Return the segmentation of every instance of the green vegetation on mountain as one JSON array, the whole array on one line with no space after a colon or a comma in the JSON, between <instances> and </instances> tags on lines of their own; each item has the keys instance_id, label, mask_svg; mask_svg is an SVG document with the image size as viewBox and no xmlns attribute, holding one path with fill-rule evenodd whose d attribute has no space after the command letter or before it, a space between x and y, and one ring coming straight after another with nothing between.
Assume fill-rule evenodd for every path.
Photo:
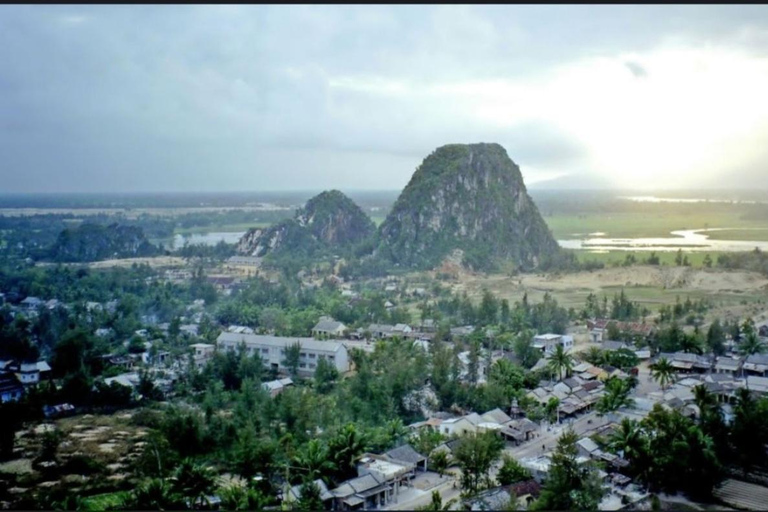
<instances>
[{"instance_id":1,"label":"green vegetation on mountain","mask_svg":"<svg viewBox=\"0 0 768 512\"><path fill-rule=\"evenodd\" d=\"M95 261L114 258L124 258L154 256L159 253L159 249L150 243L140 227L115 224L107 225L84 223L74 229L63 229L50 250L51 259L61 262L80 262Z\"/></svg>"},{"instance_id":2,"label":"green vegetation on mountain","mask_svg":"<svg viewBox=\"0 0 768 512\"><path fill-rule=\"evenodd\" d=\"M432 268L457 249L463 250L463 263L473 268L487 270L504 260L510 260L520 268L533 268L542 264L543 256L557 253L559 248L538 210L528 194L519 169L499 144L453 144L440 147L425 159L401 194L390 213L380 228L380 243L377 251L382 257L402 266L417 268Z\"/></svg>"},{"instance_id":3,"label":"green vegetation on mountain","mask_svg":"<svg viewBox=\"0 0 768 512\"><path fill-rule=\"evenodd\" d=\"M309 200L304 207L297 210L294 218L285 220L268 228L253 228L246 233L238 244L238 252L256 256L285 253L307 255L323 249L347 249L369 238L375 231L375 226L359 206L340 191L333 190L324 192Z\"/></svg>"}]
</instances>

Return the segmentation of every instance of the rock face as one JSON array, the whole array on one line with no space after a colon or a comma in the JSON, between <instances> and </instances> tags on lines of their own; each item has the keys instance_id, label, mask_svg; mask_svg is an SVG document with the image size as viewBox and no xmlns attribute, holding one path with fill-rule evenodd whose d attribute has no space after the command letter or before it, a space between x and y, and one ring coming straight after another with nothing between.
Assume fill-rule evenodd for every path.
<instances>
[{"instance_id":1,"label":"rock face","mask_svg":"<svg viewBox=\"0 0 768 512\"><path fill-rule=\"evenodd\" d=\"M142 229L135 226L126 226L115 224L107 226L96 224L84 223L76 228L63 230L58 237L50 252L52 259L63 262L75 262L96 261L106 259L154 256L160 251L147 240Z\"/></svg>"},{"instance_id":2,"label":"rock face","mask_svg":"<svg viewBox=\"0 0 768 512\"><path fill-rule=\"evenodd\" d=\"M237 249L239 253L262 257L268 253L288 250L307 254L319 249L328 248L347 248L368 238L375 232L375 226L359 206L340 191L333 190L324 192L309 200L304 207L297 210L294 219L286 220L265 229L254 228L248 231L239 241Z\"/></svg>"},{"instance_id":3,"label":"rock face","mask_svg":"<svg viewBox=\"0 0 768 512\"><path fill-rule=\"evenodd\" d=\"M531 268L539 265L541 255L558 251L559 247L526 190L519 168L509 157L503 147L497 144L478 143L469 145L455 144L440 147L425 159L397 200L390 213L380 228L380 242L377 251L381 256L401 265L414 268L433 268L458 248L463 252L464 264L474 268L485 269L492 267L500 260L511 260L520 267Z\"/></svg>"}]
</instances>

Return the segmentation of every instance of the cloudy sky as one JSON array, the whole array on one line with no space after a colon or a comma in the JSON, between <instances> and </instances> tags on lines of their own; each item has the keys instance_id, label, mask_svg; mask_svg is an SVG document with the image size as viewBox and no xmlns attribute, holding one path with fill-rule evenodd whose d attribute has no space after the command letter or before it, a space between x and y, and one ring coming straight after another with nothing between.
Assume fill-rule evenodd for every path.
<instances>
[{"instance_id":1,"label":"cloudy sky","mask_svg":"<svg viewBox=\"0 0 768 512\"><path fill-rule=\"evenodd\" d=\"M187 191L349 189L400 189L423 158L445 143L499 142L521 168L527 183L575 186L668 188L691 187L768 187L768 6L256 6L16 6L0 5L0 178L4 192Z\"/></svg>"}]
</instances>

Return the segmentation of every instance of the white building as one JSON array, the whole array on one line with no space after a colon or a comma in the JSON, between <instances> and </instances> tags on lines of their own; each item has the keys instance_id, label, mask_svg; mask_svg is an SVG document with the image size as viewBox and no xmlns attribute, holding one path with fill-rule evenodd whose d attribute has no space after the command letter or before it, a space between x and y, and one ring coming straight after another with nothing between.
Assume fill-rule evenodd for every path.
<instances>
[{"instance_id":1,"label":"white building","mask_svg":"<svg viewBox=\"0 0 768 512\"><path fill-rule=\"evenodd\" d=\"M297 342L300 346L299 373L308 374L313 374L320 359L325 359L333 364L340 373L346 373L349 369L349 361L346 347L340 341L321 341L309 338L278 337L269 335L241 334L224 332L216 339L219 350L236 350L242 342L249 354L258 353L264 361L265 366L280 371L285 371L286 367L283 363L286 356L286 349Z\"/></svg>"},{"instance_id":2,"label":"white building","mask_svg":"<svg viewBox=\"0 0 768 512\"><path fill-rule=\"evenodd\" d=\"M212 358L216 347L213 344L197 343L190 345L193 351L193 357L195 364L196 368L201 368L206 365L208 361Z\"/></svg>"},{"instance_id":3,"label":"white building","mask_svg":"<svg viewBox=\"0 0 768 512\"><path fill-rule=\"evenodd\" d=\"M561 345L566 350L567 350L573 347L573 337L568 335L550 334L542 334L534 337L532 345L546 354L551 354L554 352L557 345Z\"/></svg>"}]
</instances>

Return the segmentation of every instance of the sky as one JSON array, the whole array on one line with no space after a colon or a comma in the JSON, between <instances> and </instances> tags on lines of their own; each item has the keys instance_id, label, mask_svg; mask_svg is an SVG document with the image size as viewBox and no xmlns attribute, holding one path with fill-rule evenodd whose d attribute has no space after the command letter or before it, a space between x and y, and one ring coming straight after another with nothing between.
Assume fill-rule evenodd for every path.
<instances>
[{"instance_id":1,"label":"sky","mask_svg":"<svg viewBox=\"0 0 768 512\"><path fill-rule=\"evenodd\" d=\"M164 192L338 189L402 189L422 160L437 147L450 143L497 142L504 147L531 187L674 189L687 188L768 188L768 6L492 5L471 6L343 5L308 6L104 5L1 5L0 22L0 192Z\"/></svg>"}]
</instances>

